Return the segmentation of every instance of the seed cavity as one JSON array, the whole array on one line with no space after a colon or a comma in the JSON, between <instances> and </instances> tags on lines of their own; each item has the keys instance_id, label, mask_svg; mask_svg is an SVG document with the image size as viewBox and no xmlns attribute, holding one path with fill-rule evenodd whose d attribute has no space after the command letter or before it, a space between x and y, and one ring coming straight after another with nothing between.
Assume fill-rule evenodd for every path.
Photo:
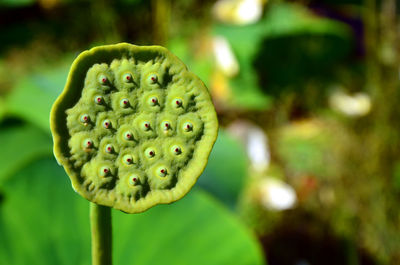
<instances>
[{"instance_id":1,"label":"seed cavity","mask_svg":"<svg viewBox=\"0 0 400 265\"><path fill-rule=\"evenodd\" d=\"M109 175L110 173L110 168L106 166L102 166L104 167L101 167L100 172L99 172L101 177L105 177Z\"/></svg>"},{"instance_id":2,"label":"seed cavity","mask_svg":"<svg viewBox=\"0 0 400 265\"><path fill-rule=\"evenodd\" d=\"M154 106L158 105L158 98L156 97L151 97L148 102L150 106Z\"/></svg>"},{"instance_id":3,"label":"seed cavity","mask_svg":"<svg viewBox=\"0 0 400 265\"><path fill-rule=\"evenodd\" d=\"M131 82L132 80L133 79L131 74L129 73L127 73L123 75L123 81L127 83Z\"/></svg>"},{"instance_id":4,"label":"seed cavity","mask_svg":"<svg viewBox=\"0 0 400 265\"><path fill-rule=\"evenodd\" d=\"M127 108L129 105L129 100L126 98L124 98L120 100L120 106L123 108Z\"/></svg>"},{"instance_id":5,"label":"seed cavity","mask_svg":"<svg viewBox=\"0 0 400 265\"><path fill-rule=\"evenodd\" d=\"M176 108L182 107L182 106L183 103L181 99L177 98L173 100L173 106Z\"/></svg>"},{"instance_id":6,"label":"seed cavity","mask_svg":"<svg viewBox=\"0 0 400 265\"><path fill-rule=\"evenodd\" d=\"M101 104L103 103L103 97L99 95L95 97L94 100L95 103L100 105Z\"/></svg>"},{"instance_id":7,"label":"seed cavity","mask_svg":"<svg viewBox=\"0 0 400 265\"><path fill-rule=\"evenodd\" d=\"M159 177L165 177L167 174L167 169L165 167L161 167L157 169L157 173Z\"/></svg>"},{"instance_id":8,"label":"seed cavity","mask_svg":"<svg viewBox=\"0 0 400 265\"><path fill-rule=\"evenodd\" d=\"M88 138L89 139L85 139L83 142L83 145L85 149L91 149L93 146L94 145L93 140L92 140Z\"/></svg>"},{"instance_id":9,"label":"seed cavity","mask_svg":"<svg viewBox=\"0 0 400 265\"><path fill-rule=\"evenodd\" d=\"M154 84L158 82L158 76L155 74L151 74L148 79L150 84Z\"/></svg>"},{"instance_id":10,"label":"seed cavity","mask_svg":"<svg viewBox=\"0 0 400 265\"><path fill-rule=\"evenodd\" d=\"M192 131L193 130L193 126L192 123L188 122L187 122L183 124L183 130L186 132Z\"/></svg>"},{"instance_id":11,"label":"seed cavity","mask_svg":"<svg viewBox=\"0 0 400 265\"><path fill-rule=\"evenodd\" d=\"M84 124L85 125L87 125L90 121L90 116L88 114L84 114L80 116L80 122Z\"/></svg>"},{"instance_id":12,"label":"seed cavity","mask_svg":"<svg viewBox=\"0 0 400 265\"><path fill-rule=\"evenodd\" d=\"M100 84L104 85L107 84L108 80L108 78L104 75L100 75L98 80Z\"/></svg>"},{"instance_id":13,"label":"seed cavity","mask_svg":"<svg viewBox=\"0 0 400 265\"><path fill-rule=\"evenodd\" d=\"M107 119L103 121L103 127L106 129L110 129L112 126L111 121Z\"/></svg>"},{"instance_id":14,"label":"seed cavity","mask_svg":"<svg viewBox=\"0 0 400 265\"><path fill-rule=\"evenodd\" d=\"M178 155L182 153L181 147L177 146L179 145L174 145L173 147L172 145L171 151L174 155Z\"/></svg>"},{"instance_id":15,"label":"seed cavity","mask_svg":"<svg viewBox=\"0 0 400 265\"><path fill-rule=\"evenodd\" d=\"M127 140L132 140L133 139L133 135L132 132L128 131L124 133L124 139Z\"/></svg>"},{"instance_id":16,"label":"seed cavity","mask_svg":"<svg viewBox=\"0 0 400 265\"><path fill-rule=\"evenodd\" d=\"M155 155L155 151L151 148L147 148L145 151L145 155L149 158L153 158Z\"/></svg>"},{"instance_id":17,"label":"seed cavity","mask_svg":"<svg viewBox=\"0 0 400 265\"><path fill-rule=\"evenodd\" d=\"M129 179L129 183L134 186L138 184L139 180L139 177L135 174L134 174L130 176Z\"/></svg>"},{"instance_id":18,"label":"seed cavity","mask_svg":"<svg viewBox=\"0 0 400 265\"><path fill-rule=\"evenodd\" d=\"M163 122L162 123L162 129L165 131L167 131L171 129L171 125L170 122L166 121L165 121Z\"/></svg>"},{"instance_id":19,"label":"seed cavity","mask_svg":"<svg viewBox=\"0 0 400 265\"><path fill-rule=\"evenodd\" d=\"M130 155L127 155L123 156L123 162L128 165L132 164L133 162L133 157Z\"/></svg>"},{"instance_id":20,"label":"seed cavity","mask_svg":"<svg viewBox=\"0 0 400 265\"><path fill-rule=\"evenodd\" d=\"M108 153L112 153L114 149L112 145L111 144L107 144L105 147L105 152Z\"/></svg>"},{"instance_id":21,"label":"seed cavity","mask_svg":"<svg viewBox=\"0 0 400 265\"><path fill-rule=\"evenodd\" d=\"M146 121L142 123L142 126L141 126L144 131L146 131L150 130L151 127L149 122Z\"/></svg>"}]
</instances>

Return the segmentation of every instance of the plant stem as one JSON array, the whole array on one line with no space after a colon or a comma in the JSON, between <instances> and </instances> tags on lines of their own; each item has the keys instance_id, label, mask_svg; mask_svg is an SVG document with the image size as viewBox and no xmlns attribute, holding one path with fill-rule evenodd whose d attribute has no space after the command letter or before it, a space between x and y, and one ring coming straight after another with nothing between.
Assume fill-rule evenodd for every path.
<instances>
[{"instance_id":1,"label":"plant stem","mask_svg":"<svg viewBox=\"0 0 400 265\"><path fill-rule=\"evenodd\" d=\"M98 205L94 203L90 203L90 220L91 224L92 246L92 265L112 265L112 229L111 212L111 208L109 207Z\"/></svg>"},{"instance_id":2,"label":"plant stem","mask_svg":"<svg viewBox=\"0 0 400 265\"><path fill-rule=\"evenodd\" d=\"M154 44L161 45L165 46L167 42L168 38L170 22L171 4L170 0L152 0L151 3L152 12L153 28L153 40Z\"/></svg>"}]
</instances>

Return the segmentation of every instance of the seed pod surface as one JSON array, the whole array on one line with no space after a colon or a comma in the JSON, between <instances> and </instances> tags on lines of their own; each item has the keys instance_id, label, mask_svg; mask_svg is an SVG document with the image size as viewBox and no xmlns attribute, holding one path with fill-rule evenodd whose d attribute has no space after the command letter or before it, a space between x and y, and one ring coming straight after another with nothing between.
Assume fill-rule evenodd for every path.
<instances>
[{"instance_id":1,"label":"seed pod surface","mask_svg":"<svg viewBox=\"0 0 400 265\"><path fill-rule=\"evenodd\" d=\"M199 78L189 71L179 59L161 46L137 46L125 43L115 45L99 46L80 54L72 65L65 88L52 107L51 116L51 129L53 136L55 157L67 172L76 191L85 198L97 204L113 207L128 213L142 212L157 204L174 202L184 196L192 187L204 169L218 132L218 120L208 90Z\"/></svg>"}]
</instances>

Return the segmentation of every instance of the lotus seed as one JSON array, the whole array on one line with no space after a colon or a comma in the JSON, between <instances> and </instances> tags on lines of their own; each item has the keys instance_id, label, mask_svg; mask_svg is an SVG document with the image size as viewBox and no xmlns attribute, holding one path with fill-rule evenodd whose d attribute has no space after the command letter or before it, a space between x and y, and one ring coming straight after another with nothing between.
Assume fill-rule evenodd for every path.
<instances>
[{"instance_id":1,"label":"lotus seed","mask_svg":"<svg viewBox=\"0 0 400 265\"><path fill-rule=\"evenodd\" d=\"M99 78L99 82L103 85L105 85L106 84L108 80L106 76L104 75L100 75Z\"/></svg>"},{"instance_id":2,"label":"lotus seed","mask_svg":"<svg viewBox=\"0 0 400 265\"><path fill-rule=\"evenodd\" d=\"M182 101L182 100L177 98L177 99L174 100L174 104L173 105L177 108L181 107L183 102Z\"/></svg>"},{"instance_id":3,"label":"lotus seed","mask_svg":"<svg viewBox=\"0 0 400 265\"><path fill-rule=\"evenodd\" d=\"M151 84L153 84L157 83L158 79L157 75L153 74L152 73L149 77L149 80Z\"/></svg>"},{"instance_id":4,"label":"lotus seed","mask_svg":"<svg viewBox=\"0 0 400 265\"><path fill-rule=\"evenodd\" d=\"M170 129L171 128L171 124L170 123L165 121L165 122L162 123L162 127L164 131L166 131Z\"/></svg>"},{"instance_id":5,"label":"lotus seed","mask_svg":"<svg viewBox=\"0 0 400 265\"><path fill-rule=\"evenodd\" d=\"M150 128L150 123L148 122L143 122L142 124L142 128L144 131L148 131Z\"/></svg>"},{"instance_id":6,"label":"lotus seed","mask_svg":"<svg viewBox=\"0 0 400 265\"><path fill-rule=\"evenodd\" d=\"M80 121L86 125L87 125L90 120L90 116L86 114L83 114L82 116L81 114Z\"/></svg>"},{"instance_id":7,"label":"lotus seed","mask_svg":"<svg viewBox=\"0 0 400 265\"><path fill-rule=\"evenodd\" d=\"M151 97L149 100L149 104L150 106L154 106L158 105L158 101L157 97Z\"/></svg>"},{"instance_id":8,"label":"lotus seed","mask_svg":"<svg viewBox=\"0 0 400 265\"><path fill-rule=\"evenodd\" d=\"M181 154L181 148L179 146L175 145L171 148L173 154L177 155Z\"/></svg>"},{"instance_id":9,"label":"lotus seed","mask_svg":"<svg viewBox=\"0 0 400 265\"><path fill-rule=\"evenodd\" d=\"M103 121L103 127L107 129L111 128L111 121L107 119Z\"/></svg>"},{"instance_id":10,"label":"lotus seed","mask_svg":"<svg viewBox=\"0 0 400 265\"><path fill-rule=\"evenodd\" d=\"M132 164L133 162L133 157L130 155L125 155L123 158L124 163L128 165Z\"/></svg>"},{"instance_id":11,"label":"lotus seed","mask_svg":"<svg viewBox=\"0 0 400 265\"><path fill-rule=\"evenodd\" d=\"M132 175L129 179L129 183L134 186L137 185L137 184L139 180L138 176L136 175Z\"/></svg>"},{"instance_id":12,"label":"lotus seed","mask_svg":"<svg viewBox=\"0 0 400 265\"><path fill-rule=\"evenodd\" d=\"M151 158L155 156L155 151L153 149L149 148L148 147L145 151L146 156L149 158Z\"/></svg>"},{"instance_id":13,"label":"lotus seed","mask_svg":"<svg viewBox=\"0 0 400 265\"><path fill-rule=\"evenodd\" d=\"M132 75L129 73L128 73L124 75L123 78L124 82L129 83L127 82L131 82L132 78Z\"/></svg>"},{"instance_id":14,"label":"lotus seed","mask_svg":"<svg viewBox=\"0 0 400 265\"><path fill-rule=\"evenodd\" d=\"M184 123L183 127L184 131L188 132L192 130L193 129L193 125L189 122L185 122L187 123Z\"/></svg>"},{"instance_id":15,"label":"lotus seed","mask_svg":"<svg viewBox=\"0 0 400 265\"><path fill-rule=\"evenodd\" d=\"M167 169L164 167L160 167L158 170L158 176L161 177L165 177L167 174Z\"/></svg>"},{"instance_id":16,"label":"lotus seed","mask_svg":"<svg viewBox=\"0 0 400 265\"><path fill-rule=\"evenodd\" d=\"M127 98L123 98L120 102L120 106L124 108L127 108L129 105L129 100Z\"/></svg>"},{"instance_id":17,"label":"lotus seed","mask_svg":"<svg viewBox=\"0 0 400 265\"><path fill-rule=\"evenodd\" d=\"M132 140L133 136L131 132L129 131L128 131L124 133L124 139L127 140Z\"/></svg>"},{"instance_id":18,"label":"lotus seed","mask_svg":"<svg viewBox=\"0 0 400 265\"><path fill-rule=\"evenodd\" d=\"M113 146L111 144L107 144L105 148L105 152L108 153L112 153L113 149Z\"/></svg>"},{"instance_id":19,"label":"lotus seed","mask_svg":"<svg viewBox=\"0 0 400 265\"><path fill-rule=\"evenodd\" d=\"M110 168L108 167L102 167L100 170L100 176L104 177L108 175L110 172Z\"/></svg>"},{"instance_id":20,"label":"lotus seed","mask_svg":"<svg viewBox=\"0 0 400 265\"><path fill-rule=\"evenodd\" d=\"M89 149L93 147L93 141L90 139L85 139L83 143L83 144L85 148L85 149Z\"/></svg>"},{"instance_id":21,"label":"lotus seed","mask_svg":"<svg viewBox=\"0 0 400 265\"><path fill-rule=\"evenodd\" d=\"M101 96L96 96L94 100L96 104L102 104L103 100L103 97Z\"/></svg>"}]
</instances>

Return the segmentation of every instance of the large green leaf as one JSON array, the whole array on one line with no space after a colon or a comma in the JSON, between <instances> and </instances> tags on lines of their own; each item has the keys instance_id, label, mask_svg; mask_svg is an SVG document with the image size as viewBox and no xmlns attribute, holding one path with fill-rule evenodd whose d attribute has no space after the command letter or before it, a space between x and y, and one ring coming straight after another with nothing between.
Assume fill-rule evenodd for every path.
<instances>
[{"instance_id":1,"label":"large green leaf","mask_svg":"<svg viewBox=\"0 0 400 265\"><path fill-rule=\"evenodd\" d=\"M14 125L16 126L4 127L0 130L0 141L2 144L2 150L0 153L0 187L5 178L16 172L20 168L40 156L51 154L52 150L52 143L50 135L49 135L33 125Z\"/></svg>"},{"instance_id":2,"label":"large green leaf","mask_svg":"<svg viewBox=\"0 0 400 265\"><path fill-rule=\"evenodd\" d=\"M49 114L53 103L63 89L67 78L69 68L70 60L65 60L69 63L62 62L59 66L55 66L50 69L43 69L25 77L20 80L7 98L6 101L6 110L9 115L19 117L33 123L47 131L49 131Z\"/></svg>"},{"instance_id":3,"label":"large green leaf","mask_svg":"<svg viewBox=\"0 0 400 265\"><path fill-rule=\"evenodd\" d=\"M219 135L210 156L208 164L205 170L198 180L200 186L210 192L225 204L232 208L235 206L239 195L243 188L247 174L248 167L246 154L244 149L239 142L227 134L224 130L220 130Z\"/></svg>"},{"instance_id":4,"label":"large green leaf","mask_svg":"<svg viewBox=\"0 0 400 265\"><path fill-rule=\"evenodd\" d=\"M157 206L141 214L129 215L113 211L114 235L114 256L115 264L264 264L259 245L248 230L231 214L212 198L199 190L194 190L181 200L173 204ZM90 264L90 243L88 202L73 192L68 179L61 167L57 166L53 159L43 159L35 162L19 172L15 177L9 179L3 187L3 200L0 205L0 261L5 264Z\"/></svg>"},{"instance_id":5,"label":"large green leaf","mask_svg":"<svg viewBox=\"0 0 400 265\"><path fill-rule=\"evenodd\" d=\"M90 233L88 219L88 210L87 203L71 190L71 186L61 167L56 164L54 159L46 159L38 160L21 171L7 181L3 187L3 201L0 206L0 260L5 264L89 264L90 242Z\"/></svg>"}]
</instances>

